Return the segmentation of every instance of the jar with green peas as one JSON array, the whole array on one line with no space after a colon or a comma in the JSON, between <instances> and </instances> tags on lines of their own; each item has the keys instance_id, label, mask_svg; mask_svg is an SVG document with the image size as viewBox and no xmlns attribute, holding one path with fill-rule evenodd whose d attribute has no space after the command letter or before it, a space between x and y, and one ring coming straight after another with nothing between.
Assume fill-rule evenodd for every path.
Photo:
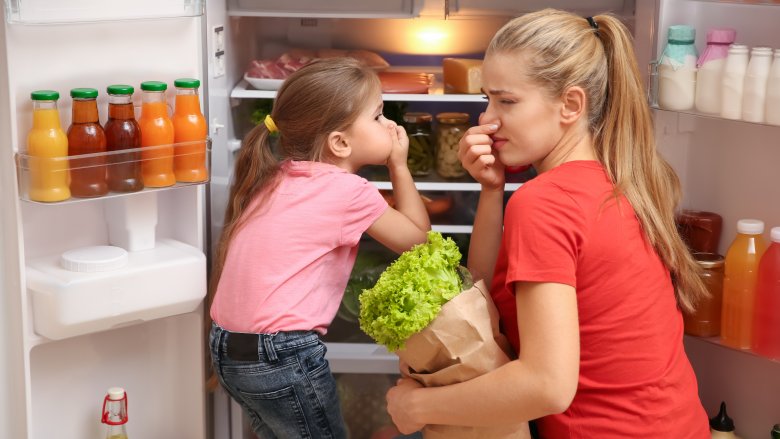
<instances>
[{"instance_id":1,"label":"jar with green peas","mask_svg":"<svg viewBox=\"0 0 780 439\"><path fill-rule=\"evenodd\" d=\"M434 164L434 144L431 127L432 117L431 113L419 112L408 112L403 115L404 124L409 140L409 149L407 159L407 164L411 174L414 176L425 176L430 174Z\"/></svg>"}]
</instances>

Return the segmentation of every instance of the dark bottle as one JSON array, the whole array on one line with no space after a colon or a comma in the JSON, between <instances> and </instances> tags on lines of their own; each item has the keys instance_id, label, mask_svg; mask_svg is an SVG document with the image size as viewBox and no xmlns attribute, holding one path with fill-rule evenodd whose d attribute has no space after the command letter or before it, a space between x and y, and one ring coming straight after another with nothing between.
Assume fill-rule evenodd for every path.
<instances>
[{"instance_id":1,"label":"dark bottle","mask_svg":"<svg viewBox=\"0 0 780 439\"><path fill-rule=\"evenodd\" d=\"M108 182L109 190L117 192L132 192L139 191L144 188L141 173L141 137L139 125L135 119L132 101L133 87L129 85L112 85L107 88L109 96L108 119L105 125L105 131L108 151L112 151L109 155ZM124 150L134 150L130 152L115 152Z\"/></svg>"},{"instance_id":2,"label":"dark bottle","mask_svg":"<svg viewBox=\"0 0 780 439\"><path fill-rule=\"evenodd\" d=\"M98 197L106 194L108 190L106 179L106 138L103 130L99 123L96 99L98 95L98 90L90 88L76 88L71 90L70 94L73 99L72 110L72 122L67 132L68 142L68 152L71 171L70 190L73 197ZM85 157L72 157L85 155Z\"/></svg>"},{"instance_id":3,"label":"dark bottle","mask_svg":"<svg viewBox=\"0 0 780 439\"><path fill-rule=\"evenodd\" d=\"M780 424L775 424L771 432L771 438L774 439L780 439Z\"/></svg>"}]
</instances>

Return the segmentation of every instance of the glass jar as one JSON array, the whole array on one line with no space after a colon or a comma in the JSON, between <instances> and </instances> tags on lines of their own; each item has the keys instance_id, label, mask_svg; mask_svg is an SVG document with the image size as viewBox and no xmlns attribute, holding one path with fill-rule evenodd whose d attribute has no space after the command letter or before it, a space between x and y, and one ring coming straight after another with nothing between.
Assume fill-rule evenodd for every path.
<instances>
[{"instance_id":1,"label":"glass jar","mask_svg":"<svg viewBox=\"0 0 780 439\"><path fill-rule=\"evenodd\" d=\"M433 167L434 157L434 145L431 127L432 117L431 113L419 112L408 112L403 115L404 126L407 132L409 139L409 148L407 160L407 164L411 174L414 176L424 176L429 175Z\"/></svg>"},{"instance_id":2,"label":"glass jar","mask_svg":"<svg viewBox=\"0 0 780 439\"><path fill-rule=\"evenodd\" d=\"M694 314L683 313L684 321L684 330L686 334L703 337L712 337L720 334L724 270L724 257L714 253L692 253L702 270L702 280L709 293L710 297L699 302Z\"/></svg>"},{"instance_id":3,"label":"glass jar","mask_svg":"<svg viewBox=\"0 0 780 439\"><path fill-rule=\"evenodd\" d=\"M469 127L469 115L466 113L447 112L437 114L436 118L438 123L437 137L438 141L436 168L439 175L446 178L455 178L464 176L466 172L462 166L458 156L459 141L465 132Z\"/></svg>"}]
</instances>

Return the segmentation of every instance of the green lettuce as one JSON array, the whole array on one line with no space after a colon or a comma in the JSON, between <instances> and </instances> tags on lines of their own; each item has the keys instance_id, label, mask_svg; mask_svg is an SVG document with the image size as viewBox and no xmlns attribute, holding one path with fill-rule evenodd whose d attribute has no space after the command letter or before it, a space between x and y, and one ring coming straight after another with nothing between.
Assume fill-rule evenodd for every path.
<instances>
[{"instance_id":1,"label":"green lettuce","mask_svg":"<svg viewBox=\"0 0 780 439\"><path fill-rule=\"evenodd\" d=\"M377 342L392 351L402 348L409 337L422 330L437 316L443 305L461 292L464 286L460 264L461 254L452 238L445 238L438 232L430 231L427 236L427 242L416 246L400 255L380 276L373 288L364 290L360 297L360 328Z\"/></svg>"}]
</instances>

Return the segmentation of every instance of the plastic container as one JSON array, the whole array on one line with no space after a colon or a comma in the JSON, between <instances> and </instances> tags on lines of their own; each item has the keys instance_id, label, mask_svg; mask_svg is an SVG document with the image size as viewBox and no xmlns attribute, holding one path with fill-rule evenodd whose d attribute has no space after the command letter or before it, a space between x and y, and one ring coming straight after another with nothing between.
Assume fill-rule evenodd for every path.
<instances>
[{"instance_id":1,"label":"plastic container","mask_svg":"<svg viewBox=\"0 0 780 439\"><path fill-rule=\"evenodd\" d=\"M780 360L780 227L773 227L771 231L771 243L761 259L758 270L758 277L754 310L752 347L753 351L767 358Z\"/></svg>"},{"instance_id":2,"label":"plastic container","mask_svg":"<svg viewBox=\"0 0 780 439\"><path fill-rule=\"evenodd\" d=\"M208 134L208 129L206 121L201 111L198 90L201 80L189 78L181 78L174 81L176 89L175 107L172 120L174 129L174 137L176 144L182 144L176 147L174 159L174 172L177 182L202 182L208 180L208 173L206 165L206 141Z\"/></svg>"},{"instance_id":3,"label":"plastic container","mask_svg":"<svg viewBox=\"0 0 780 439\"><path fill-rule=\"evenodd\" d=\"M747 46L739 44L732 44L729 48L728 54L724 65L722 79L721 104L720 115L724 118L736 120L742 118L742 106L744 85L744 81L748 64L748 51Z\"/></svg>"},{"instance_id":4,"label":"plastic container","mask_svg":"<svg viewBox=\"0 0 780 439\"><path fill-rule=\"evenodd\" d=\"M698 55L694 45L695 35L695 29L687 25L674 25L669 27L667 44L660 58L658 68L658 105L663 109L678 111L689 110L694 107L696 86L696 66Z\"/></svg>"},{"instance_id":5,"label":"plastic container","mask_svg":"<svg viewBox=\"0 0 780 439\"><path fill-rule=\"evenodd\" d=\"M76 88L71 90L70 95L73 100L72 107L72 122L67 132L68 142L68 155L72 157L87 154L92 154L92 156L73 159L78 161L80 166L70 171L70 184L71 196L85 198L99 197L108 193L106 158L105 154L95 154L106 152L106 139L104 131L99 123L97 103L98 90L90 88Z\"/></svg>"},{"instance_id":6,"label":"plastic container","mask_svg":"<svg viewBox=\"0 0 780 439\"><path fill-rule=\"evenodd\" d=\"M766 122L770 124L780 126L780 49L775 49L774 55L767 83L766 114Z\"/></svg>"},{"instance_id":7,"label":"plastic container","mask_svg":"<svg viewBox=\"0 0 780 439\"><path fill-rule=\"evenodd\" d=\"M728 48L736 39L736 30L729 28L715 28L708 30L706 38L707 44L697 63L696 91L695 96L695 108L702 113L719 114L721 107L722 72L728 53Z\"/></svg>"},{"instance_id":8,"label":"plastic container","mask_svg":"<svg viewBox=\"0 0 780 439\"><path fill-rule=\"evenodd\" d=\"M459 142L464 133L469 127L469 117L468 113L449 112L436 114L436 118L438 123L437 136L437 153L436 170L439 175L446 178L458 178L467 174L461 163L458 157Z\"/></svg>"},{"instance_id":9,"label":"plastic container","mask_svg":"<svg viewBox=\"0 0 780 439\"><path fill-rule=\"evenodd\" d=\"M719 413L709 420L711 435L711 439L740 439L735 433L735 426L733 421L727 414L725 402L721 402Z\"/></svg>"},{"instance_id":10,"label":"plastic container","mask_svg":"<svg viewBox=\"0 0 780 439\"><path fill-rule=\"evenodd\" d=\"M423 112L411 112L403 114L404 127L409 138L409 148L407 160L407 164L410 171L413 176L425 176L429 175L433 168L434 162L434 141L431 129L432 114Z\"/></svg>"},{"instance_id":11,"label":"plastic container","mask_svg":"<svg viewBox=\"0 0 780 439\"><path fill-rule=\"evenodd\" d=\"M685 334L702 337L712 337L720 334L724 269L724 257L720 255L711 253L694 253L694 257L702 270L702 280L710 293L710 297L700 302L693 314L683 313Z\"/></svg>"},{"instance_id":12,"label":"plastic container","mask_svg":"<svg viewBox=\"0 0 780 439\"><path fill-rule=\"evenodd\" d=\"M128 406L127 395L124 389L119 387L113 387L108 389L106 396L104 398L101 418L101 422L106 425L106 433L104 437L107 439L128 439L128 437L125 425L128 421Z\"/></svg>"},{"instance_id":13,"label":"plastic container","mask_svg":"<svg viewBox=\"0 0 780 439\"><path fill-rule=\"evenodd\" d=\"M750 349L752 344L753 311L759 262L766 249L766 245L762 236L764 229L764 224L761 220L743 219L737 222L737 234L726 253L721 326L721 340L724 345L739 349Z\"/></svg>"},{"instance_id":14,"label":"plastic container","mask_svg":"<svg viewBox=\"0 0 780 439\"><path fill-rule=\"evenodd\" d=\"M132 101L133 86L117 84L108 86L107 90L108 96L108 119L104 127L106 138L106 147L108 151L124 151L141 147L141 133L139 125L135 119ZM143 189L143 181L141 171L141 156L140 152L115 153L110 156L111 160L107 175L108 186L111 191L120 192L135 192Z\"/></svg>"},{"instance_id":15,"label":"plastic container","mask_svg":"<svg viewBox=\"0 0 780 439\"><path fill-rule=\"evenodd\" d=\"M164 82L148 81L141 84L143 95L141 114L138 122L141 130L142 162L142 172L144 187L166 187L175 184L176 180L173 167L174 161L174 129L172 121L169 117L165 97L167 86Z\"/></svg>"},{"instance_id":16,"label":"plastic container","mask_svg":"<svg viewBox=\"0 0 780 439\"><path fill-rule=\"evenodd\" d=\"M767 88L768 80L772 63L773 53L772 49L768 47L756 47L751 50L751 57L746 72L743 94L742 113L742 119L749 122L762 123L765 121L765 115Z\"/></svg>"},{"instance_id":17,"label":"plastic container","mask_svg":"<svg viewBox=\"0 0 780 439\"><path fill-rule=\"evenodd\" d=\"M31 98L33 102L33 125L27 137L27 158L28 184L26 192L30 200L42 202L56 202L70 198L68 159L62 159L68 157L68 138L61 128L57 103L60 93L50 90L39 90L31 93Z\"/></svg>"}]
</instances>

